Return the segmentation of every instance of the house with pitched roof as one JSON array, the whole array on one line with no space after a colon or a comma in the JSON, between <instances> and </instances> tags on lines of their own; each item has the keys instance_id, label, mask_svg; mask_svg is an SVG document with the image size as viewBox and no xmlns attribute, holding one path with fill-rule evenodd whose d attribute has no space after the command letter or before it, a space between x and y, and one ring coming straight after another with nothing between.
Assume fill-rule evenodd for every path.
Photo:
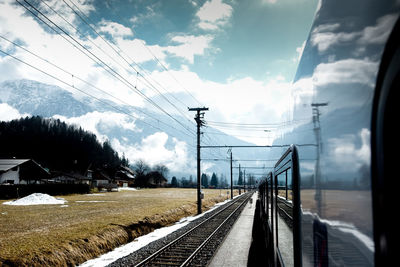
<instances>
[{"instance_id":1,"label":"house with pitched roof","mask_svg":"<svg viewBox=\"0 0 400 267\"><path fill-rule=\"evenodd\" d=\"M44 179L48 179L50 176L50 172L44 168L39 164L32 159L0 159L0 184L33 184L40 183Z\"/></svg>"}]
</instances>

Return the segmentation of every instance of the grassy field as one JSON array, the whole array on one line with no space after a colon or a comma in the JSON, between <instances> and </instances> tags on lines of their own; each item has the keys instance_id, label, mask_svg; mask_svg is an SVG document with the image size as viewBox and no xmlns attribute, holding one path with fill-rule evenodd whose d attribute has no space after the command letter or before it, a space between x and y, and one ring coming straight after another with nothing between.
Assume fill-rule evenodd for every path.
<instances>
[{"instance_id":1,"label":"grassy field","mask_svg":"<svg viewBox=\"0 0 400 267\"><path fill-rule=\"evenodd\" d=\"M73 265L94 257L132 240L157 228L171 224L183 217L196 214L196 189L144 189L136 191L125 191L86 195L61 196L69 202L64 205L9 206L1 204L6 201L0 201L0 264L9 265ZM226 190L209 190L204 190L203 210L210 208L216 203L227 199Z\"/></svg>"}]
</instances>

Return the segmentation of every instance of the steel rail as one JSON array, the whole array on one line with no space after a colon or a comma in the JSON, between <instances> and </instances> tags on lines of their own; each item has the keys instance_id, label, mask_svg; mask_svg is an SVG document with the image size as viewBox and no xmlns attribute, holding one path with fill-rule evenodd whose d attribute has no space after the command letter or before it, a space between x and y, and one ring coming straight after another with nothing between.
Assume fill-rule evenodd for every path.
<instances>
[{"instance_id":1,"label":"steel rail","mask_svg":"<svg viewBox=\"0 0 400 267\"><path fill-rule=\"evenodd\" d=\"M193 252L185 262L180 265L180 267L186 266L190 266L188 265L201 250L202 249L206 246L213 236L220 230L222 226L225 226L225 224L237 211L239 209L246 203L247 203L247 199L248 199L254 194L249 194L245 200L220 224L198 248Z\"/></svg>"},{"instance_id":2,"label":"steel rail","mask_svg":"<svg viewBox=\"0 0 400 267\"><path fill-rule=\"evenodd\" d=\"M248 198L247 194L236 199L230 203L225 207L193 228L188 231L175 239L149 256L137 264L136 263L135 267L144 266L151 261L162 254L164 252L165 252L174 245L176 244L184 238L188 236L193 232L198 229L206 223L210 221L236 203L240 200L245 199L242 203L246 202L246 198Z\"/></svg>"}]
</instances>

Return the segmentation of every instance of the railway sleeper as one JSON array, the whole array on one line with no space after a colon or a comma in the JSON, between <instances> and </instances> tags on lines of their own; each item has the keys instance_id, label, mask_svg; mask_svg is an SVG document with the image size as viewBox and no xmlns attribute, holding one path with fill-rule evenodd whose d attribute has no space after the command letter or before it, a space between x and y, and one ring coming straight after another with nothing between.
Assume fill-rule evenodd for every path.
<instances>
[{"instance_id":1,"label":"railway sleeper","mask_svg":"<svg viewBox=\"0 0 400 267\"><path fill-rule=\"evenodd\" d=\"M176 263L180 263L184 262L187 257L180 258L170 257L159 257L158 256L157 261L162 261Z\"/></svg>"},{"instance_id":2,"label":"railway sleeper","mask_svg":"<svg viewBox=\"0 0 400 267\"><path fill-rule=\"evenodd\" d=\"M164 261L156 260L158 261L150 262L147 264L143 266L178 266L182 265L180 263L176 263L165 261Z\"/></svg>"}]
</instances>

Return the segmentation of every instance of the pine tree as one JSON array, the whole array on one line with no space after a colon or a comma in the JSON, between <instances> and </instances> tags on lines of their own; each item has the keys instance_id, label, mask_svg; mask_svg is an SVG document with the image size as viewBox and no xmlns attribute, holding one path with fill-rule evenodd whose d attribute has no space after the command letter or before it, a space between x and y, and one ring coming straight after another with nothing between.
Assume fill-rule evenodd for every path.
<instances>
[{"instance_id":1,"label":"pine tree","mask_svg":"<svg viewBox=\"0 0 400 267\"><path fill-rule=\"evenodd\" d=\"M33 116L7 122L0 122L0 157L5 158L29 158L33 159L43 166L53 171L76 172L84 174L89 166L92 168L103 168L106 164L108 173L111 177L123 161L119 158L117 153L113 150L108 142L102 145L98 141L95 135L75 126L69 125L57 119L44 119L38 116Z\"/></svg>"},{"instance_id":2,"label":"pine tree","mask_svg":"<svg viewBox=\"0 0 400 267\"><path fill-rule=\"evenodd\" d=\"M238 185L243 185L243 172L241 171L239 171Z\"/></svg>"},{"instance_id":3,"label":"pine tree","mask_svg":"<svg viewBox=\"0 0 400 267\"><path fill-rule=\"evenodd\" d=\"M213 172L212 177L210 183L210 185L216 188L218 185L218 179L216 174L214 173Z\"/></svg>"},{"instance_id":4,"label":"pine tree","mask_svg":"<svg viewBox=\"0 0 400 267\"><path fill-rule=\"evenodd\" d=\"M202 187L207 188L208 188L209 184L208 183L208 177L207 175L203 173L201 176L201 183Z\"/></svg>"},{"instance_id":5,"label":"pine tree","mask_svg":"<svg viewBox=\"0 0 400 267\"><path fill-rule=\"evenodd\" d=\"M171 182L171 186L174 187L178 187L178 182L176 177L174 176L173 175Z\"/></svg>"}]
</instances>

